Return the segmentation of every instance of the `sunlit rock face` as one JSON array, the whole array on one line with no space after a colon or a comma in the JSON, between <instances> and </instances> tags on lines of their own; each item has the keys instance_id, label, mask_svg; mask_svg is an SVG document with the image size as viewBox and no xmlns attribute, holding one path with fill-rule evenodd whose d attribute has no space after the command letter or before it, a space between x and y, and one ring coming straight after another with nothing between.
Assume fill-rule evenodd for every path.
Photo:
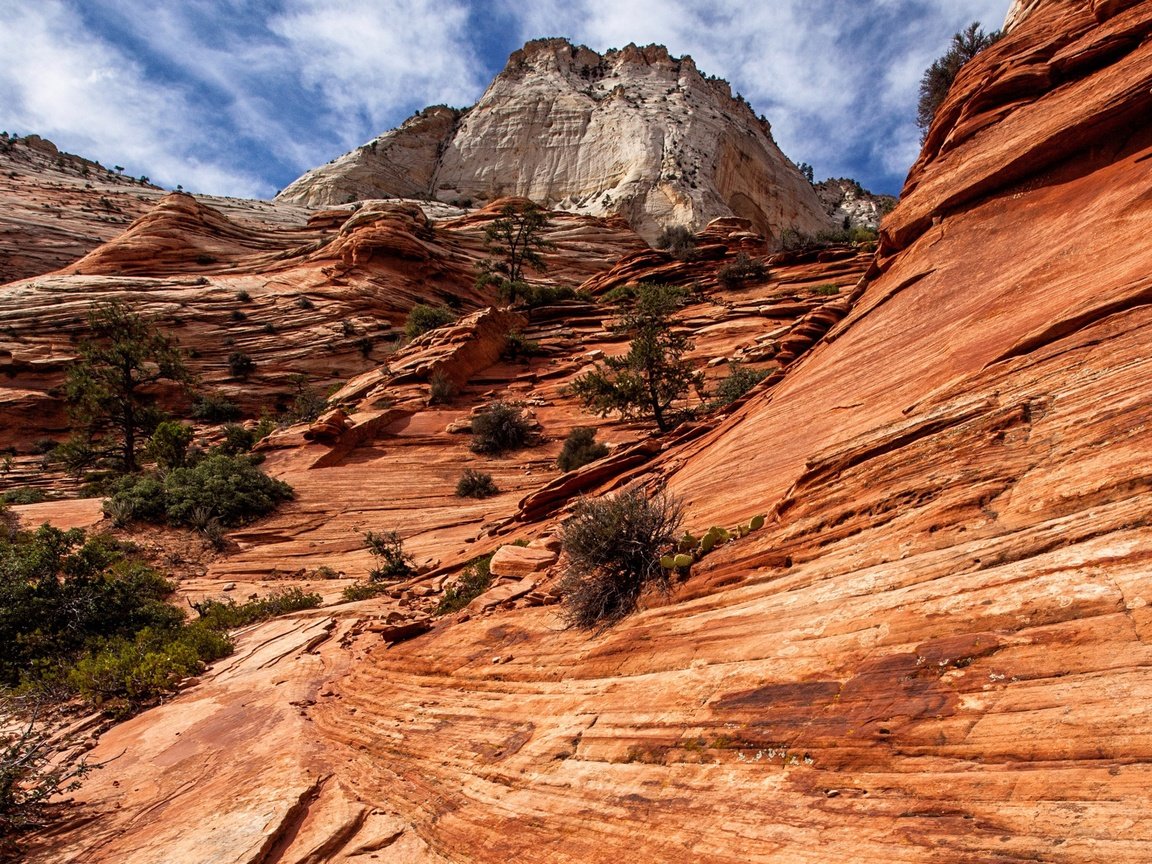
<instances>
[{"instance_id":1,"label":"sunlit rock face","mask_svg":"<svg viewBox=\"0 0 1152 864\"><path fill-rule=\"evenodd\" d=\"M478 205L506 195L524 196L550 207L594 215L620 214L646 239L653 240L662 226L685 225L698 229L715 217L736 215L750 220L756 230L772 240L787 227L811 234L832 226L813 189L773 141L769 124L722 80L702 76L690 57L674 58L662 46L630 47L601 54L560 39L536 40L517 50L477 104L464 112L442 107L427 109L398 128L298 179L280 194L279 199L318 206L389 195L433 197L443 201Z\"/></svg>"}]
</instances>

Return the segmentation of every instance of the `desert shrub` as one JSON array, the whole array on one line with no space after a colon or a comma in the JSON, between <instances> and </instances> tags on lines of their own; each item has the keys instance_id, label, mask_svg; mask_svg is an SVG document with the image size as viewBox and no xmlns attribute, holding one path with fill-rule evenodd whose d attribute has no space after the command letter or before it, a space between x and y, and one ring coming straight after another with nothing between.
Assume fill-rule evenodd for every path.
<instances>
[{"instance_id":1,"label":"desert shrub","mask_svg":"<svg viewBox=\"0 0 1152 864\"><path fill-rule=\"evenodd\" d=\"M0 540L0 645L0 685L34 684L55 678L81 654L104 641L121 637L130 638L146 627L170 629L179 625L185 614L166 602L174 588L160 573L131 558L128 547L103 536L88 537L80 530L65 531L46 525L33 532L16 532Z\"/></svg>"},{"instance_id":2,"label":"desert shrub","mask_svg":"<svg viewBox=\"0 0 1152 864\"><path fill-rule=\"evenodd\" d=\"M282 502L293 498L293 492L290 486L282 481L269 477L257 468L250 457L221 454L208 455L195 466L173 470L165 477L164 485L167 519L174 524L186 523L197 508L208 508L222 525L231 526L243 524L271 512Z\"/></svg>"},{"instance_id":3,"label":"desert shrub","mask_svg":"<svg viewBox=\"0 0 1152 864\"><path fill-rule=\"evenodd\" d=\"M389 586L378 582L360 581L344 588L342 592L343 600L353 602L370 599L386 594L390 590Z\"/></svg>"},{"instance_id":4,"label":"desert shrub","mask_svg":"<svg viewBox=\"0 0 1152 864\"><path fill-rule=\"evenodd\" d=\"M231 456L250 451L256 442L256 431L234 423L228 423L222 429L224 440L219 446L219 451Z\"/></svg>"},{"instance_id":5,"label":"desert shrub","mask_svg":"<svg viewBox=\"0 0 1152 864\"><path fill-rule=\"evenodd\" d=\"M445 588L444 594L433 613L437 615L448 614L462 609L491 586L492 582L490 563L493 556L489 554L475 559L468 564L455 583Z\"/></svg>"},{"instance_id":6,"label":"desert shrub","mask_svg":"<svg viewBox=\"0 0 1152 864\"><path fill-rule=\"evenodd\" d=\"M811 288L811 294L818 296L834 296L840 293L839 287L833 284L822 284Z\"/></svg>"},{"instance_id":7,"label":"desert shrub","mask_svg":"<svg viewBox=\"0 0 1152 864\"><path fill-rule=\"evenodd\" d=\"M557 466L564 472L575 470L607 455L609 451L606 445L595 440L597 430L592 427L574 427L566 438L561 452L557 460Z\"/></svg>"},{"instance_id":8,"label":"desert shrub","mask_svg":"<svg viewBox=\"0 0 1152 864\"><path fill-rule=\"evenodd\" d=\"M254 370L256 365L250 356L242 352L237 351L229 354L227 361L230 373L234 377L244 379L248 377Z\"/></svg>"},{"instance_id":9,"label":"desert shrub","mask_svg":"<svg viewBox=\"0 0 1152 864\"><path fill-rule=\"evenodd\" d=\"M412 339L443 325L456 321L456 314L446 307L423 304L417 304L408 314L405 325L405 334Z\"/></svg>"},{"instance_id":10,"label":"desert shrub","mask_svg":"<svg viewBox=\"0 0 1152 864\"><path fill-rule=\"evenodd\" d=\"M255 598L244 603L238 603L230 599L223 601L210 599L193 604L200 619L206 626L218 630L236 629L296 611L315 608L321 605L322 599L319 594L305 592L299 586L274 592L262 598Z\"/></svg>"},{"instance_id":11,"label":"desert shrub","mask_svg":"<svg viewBox=\"0 0 1152 864\"><path fill-rule=\"evenodd\" d=\"M505 347L501 354L502 358L509 361L522 360L527 361L529 358L542 355L540 344L536 341L525 338L521 332L513 331L507 335Z\"/></svg>"},{"instance_id":12,"label":"desert shrub","mask_svg":"<svg viewBox=\"0 0 1152 864\"><path fill-rule=\"evenodd\" d=\"M670 573L659 565L662 554L673 544L682 520L682 507L677 500L661 491L651 497L640 487L634 486L611 497L579 500L571 517L563 525L563 548L567 561L567 569L558 586L564 599L566 621L571 626L589 629L609 626L635 610L644 591L652 586L667 591Z\"/></svg>"},{"instance_id":13,"label":"desert shrub","mask_svg":"<svg viewBox=\"0 0 1152 864\"><path fill-rule=\"evenodd\" d=\"M430 385L429 404L435 405L448 403L458 395L459 389L453 379L441 372L437 371L430 378Z\"/></svg>"},{"instance_id":14,"label":"desert shrub","mask_svg":"<svg viewBox=\"0 0 1152 864\"><path fill-rule=\"evenodd\" d=\"M34 487L22 487L9 490L0 495L0 502L9 505L20 505L40 503L47 500L47 495L44 490Z\"/></svg>"},{"instance_id":15,"label":"desert shrub","mask_svg":"<svg viewBox=\"0 0 1152 864\"><path fill-rule=\"evenodd\" d=\"M656 248L668 251L672 256L681 260L688 260L695 254L696 240L694 233L686 226L678 225L662 227L656 241Z\"/></svg>"},{"instance_id":16,"label":"desert shrub","mask_svg":"<svg viewBox=\"0 0 1152 864\"><path fill-rule=\"evenodd\" d=\"M717 272L717 280L727 288L732 289L738 288L748 281L765 279L768 275L768 269L761 259L753 259L744 252L740 252L733 261L719 268Z\"/></svg>"},{"instance_id":17,"label":"desert shrub","mask_svg":"<svg viewBox=\"0 0 1152 864\"><path fill-rule=\"evenodd\" d=\"M371 582L395 581L406 578L415 572L414 561L404 548L403 541L399 533L395 531L374 532L370 530L364 534L367 547L374 558L375 565L368 575Z\"/></svg>"},{"instance_id":18,"label":"desert shrub","mask_svg":"<svg viewBox=\"0 0 1152 864\"><path fill-rule=\"evenodd\" d=\"M730 404L741 397L767 376L767 371L750 369L739 363L734 362L729 364L729 374L717 384L713 407L722 407Z\"/></svg>"},{"instance_id":19,"label":"desert shrub","mask_svg":"<svg viewBox=\"0 0 1152 864\"><path fill-rule=\"evenodd\" d=\"M576 290L569 286L537 285L520 281L512 283L506 282L502 284L500 292L502 299L510 303L519 300L522 305L530 309L551 305L564 301L578 298Z\"/></svg>"},{"instance_id":20,"label":"desert shrub","mask_svg":"<svg viewBox=\"0 0 1152 864\"><path fill-rule=\"evenodd\" d=\"M192 418L207 423L219 423L238 420L241 415L240 408L219 393L207 393L199 396L194 403L191 413Z\"/></svg>"},{"instance_id":21,"label":"desert shrub","mask_svg":"<svg viewBox=\"0 0 1152 864\"><path fill-rule=\"evenodd\" d=\"M193 438L193 429L175 421L164 421L157 426L146 445L146 453L161 469L169 469L184 466L188 451Z\"/></svg>"},{"instance_id":22,"label":"desert shrub","mask_svg":"<svg viewBox=\"0 0 1152 864\"><path fill-rule=\"evenodd\" d=\"M295 393L291 402L284 411L282 419L289 423L311 422L315 420L327 409L328 399L328 394L319 388L309 384L307 376L303 374L297 374L292 377L292 384L295 389Z\"/></svg>"},{"instance_id":23,"label":"desert shrub","mask_svg":"<svg viewBox=\"0 0 1152 864\"><path fill-rule=\"evenodd\" d=\"M105 514L128 521L166 522L203 529L213 519L225 526L240 525L271 512L282 502L294 496L289 484L267 476L256 467L251 457L212 453L194 465L171 470L162 479L153 474L131 475L120 479L114 486Z\"/></svg>"},{"instance_id":24,"label":"desert shrub","mask_svg":"<svg viewBox=\"0 0 1152 864\"><path fill-rule=\"evenodd\" d=\"M472 433L471 448L473 452L485 454L497 454L522 447L528 442L531 430L519 407L505 402L495 402L474 416L471 423Z\"/></svg>"},{"instance_id":25,"label":"desert shrub","mask_svg":"<svg viewBox=\"0 0 1152 864\"><path fill-rule=\"evenodd\" d=\"M614 305L629 305L635 300L637 292L637 286L633 283L620 285L604 293L601 298L603 302Z\"/></svg>"},{"instance_id":26,"label":"desert shrub","mask_svg":"<svg viewBox=\"0 0 1152 864\"><path fill-rule=\"evenodd\" d=\"M251 301L251 295L246 289L242 289L237 291L235 295L238 302L247 303Z\"/></svg>"},{"instance_id":27,"label":"desert shrub","mask_svg":"<svg viewBox=\"0 0 1152 864\"><path fill-rule=\"evenodd\" d=\"M496 485L491 474L485 473L467 467L460 478L456 487L456 496L481 499L490 497L499 494L500 490Z\"/></svg>"},{"instance_id":28,"label":"desert shrub","mask_svg":"<svg viewBox=\"0 0 1152 864\"><path fill-rule=\"evenodd\" d=\"M170 628L144 628L131 637L117 637L79 659L66 676L68 684L82 696L120 716L175 690L181 680L202 671L207 663L229 655L234 647L228 635L199 622Z\"/></svg>"},{"instance_id":29,"label":"desert shrub","mask_svg":"<svg viewBox=\"0 0 1152 864\"><path fill-rule=\"evenodd\" d=\"M166 501L163 481L156 475L148 473L124 476L112 484L110 497L104 502L103 513L119 526L135 521L162 523L166 517Z\"/></svg>"},{"instance_id":30,"label":"desert shrub","mask_svg":"<svg viewBox=\"0 0 1152 864\"><path fill-rule=\"evenodd\" d=\"M58 795L76 791L83 777L96 767L77 754L76 740L67 737L61 740L50 727L41 721L42 706L35 699L4 697L0 702L0 755L0 860L19 860L20 848L16 838L23 833L46 826L51 820L50 801ZM66 752L62 760L58 754Z\"/></svg>"},{"instance_id":31,"label":"desert shrub","mask_svg":"<svg viewBox=\"0 0 1152 864\"><path fill-rule=\"evenodd\" d=\"M315 308L314 302L304 295L298 295L294 302L297 307L303 310L311 310Z\"/></svg>"}]
</instances>

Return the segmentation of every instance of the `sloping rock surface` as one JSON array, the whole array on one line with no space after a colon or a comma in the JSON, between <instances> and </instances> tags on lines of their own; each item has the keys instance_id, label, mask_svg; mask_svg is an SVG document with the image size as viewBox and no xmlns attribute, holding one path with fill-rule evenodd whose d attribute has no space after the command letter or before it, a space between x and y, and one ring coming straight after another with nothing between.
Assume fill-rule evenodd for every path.
<instances>
[{"instance_id":1,"label":"sloping rock surface","mask_svg":"<svg viewBox=\"0 0 1152 864\"><path fill-rule=\"evenodd\" d=\"M398 128L296 180L276 198L317 207L364 198L426 196L449 202L488 202L506 195L524 196L551 208L595 215L621 214L645 239L654 240L662 226L683 225L699 228L716 217L735 215L750 220L756 231L775 241L787 227L810 235L833 226L812 188L772 140L770 126L721 80L702 77L690 57L674 58L662 46L628 47L601 55L561 39L534 40L514 54L477 104L463 113L442 107L428 108Z\"/></svg>"},{"instance_id":2,"label":"sloping rock surface","mask_svg":"<svg viewBox=\"0 0 1152 864\"><path fill-rule=\"evenodd\" d=\"M1042 0L1007 36L964 69L886 226L881 250L843 318L730 413L655 442L648 459L590 491L635 478L662 478L685 501L689 528L734 524L766 511L768 525L711 553L669 597L651 596L642 613L599 635L564 630L544 585L488 611L467 610L406 641L371 635L425 626L388 621L388 599L318 611L254 628L242 656L175 700L107 733L94 756L122 755L78 794L89 821L40 839L34 862L150 862L158 859L234 862L408 861L529 862L693 861L712 862L1144 862L1152 858L1152 649L1149 398L1152 317L1149 172L1152 143L1146 117L1152 6ZM444 423L474 401L469 391L440 415L413 413L337 465L315 469L317 449L274 450L267 464L303 489L299 501L242 539L252 544L226 567L260 567L338 548L353 522L382 514L414 518L415 553L460 563L514 537L554 535L555 516L508 524L509 496L463 506L446 491L468 455L443 445ZM559 394L584 353L533 359L521 377L498 367L468 385L478 391L497 380L536 401L545 430L587 424ZM687 308L676 325L693 327L699 354L768 337L781 323L746 311L739 294L721 294ZM540 489L543 459L515 456L493 461L501 489ZM602 321L573 314L571 336L539 321L540 334L618 352ZM444 571L397 588L396 604L428 601ZM773 280L805 274L814 285L829 262L775 264ZM755 298L796 320L807 313L795 293ZM673 266L666 259L621 261L636 275ZM747 292L784 294L780 281Z\"/></svg>"}]
</instances>

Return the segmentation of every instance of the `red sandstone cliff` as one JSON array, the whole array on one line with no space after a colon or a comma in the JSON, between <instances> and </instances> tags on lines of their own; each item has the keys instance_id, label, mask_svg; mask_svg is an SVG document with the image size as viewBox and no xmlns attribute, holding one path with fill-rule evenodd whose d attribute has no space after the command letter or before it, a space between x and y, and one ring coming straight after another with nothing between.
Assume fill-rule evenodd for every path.
<instances>
[{"instance_id":1,"label":"red sandstone cliff","mask_svg":"<svg viewBox=\"0 0 1152 864\"><path fill-rule=\"evenodd\" d=\"M600 636L561 630L553 607L526 602L476 609L409 642L385 642L388 600L322 610L260 626L242 637L243 651L176 699L108 732L95 755L122 755L79 794L91 822L41 840L33 860L58 862L597 861L817 862L1146 861L1152 858L1152 758L1149 540L1152 313L1151 182L1152 3L1039 0L1006 37L963 70L885 227L882 248L847 317L727 418L672 439L636 473L662 477L685 499L693 528L771 512L769 526L707 557L673 596ZM304 490L293 508L244 540L253 569L267 568L260 546L308 561L308 542L339 550L329 524L374 523L383 508L415 516L414 545L449 566L500 542L491 534L516 507L506 500L462 509L440 490L467 457L447 447L438 460L420 459L450 416L414 412L330 462L315 447L274 450L268 463ZM512 382L525 399L557 399L553 371L539 364ZM530 487L544 460L516 457L500 463L501 478ZM527 520L505 535L541 539L555 524ZM336 517L321 492L354 486ZM719 316L718 324L753 336L752 324ZM641 272L664 262L627 259L617 266ZM577 420L562 404L544 426ZM417 603L434 575L396 602Z\"/></svg>"}]
</instances>

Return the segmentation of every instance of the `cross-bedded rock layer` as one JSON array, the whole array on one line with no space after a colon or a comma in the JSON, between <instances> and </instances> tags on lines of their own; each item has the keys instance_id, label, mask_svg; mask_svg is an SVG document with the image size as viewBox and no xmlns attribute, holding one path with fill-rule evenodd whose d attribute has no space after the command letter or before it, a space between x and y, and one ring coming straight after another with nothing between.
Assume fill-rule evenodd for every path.
<instances>
[{"instance_id":1,"label":"cross-bedded rock layer","mask_svg":"<svg viewBox=\"0 0 1152 864\"><path fill-rule=\"evenodd\" d=\"M632 861L778 862L1145 861L1152 857L1152 759L1149 542L1150 304L1151 139L1146 122L1152 5L1050 1L1037 3L1011 33L962 71L886 229L881 251L846 316L728 415L584 468L592 492L632 478L663 478L685 501L693 529L770 513L767 526L710 554L675 591L606 634L563 631L545 584L485 612L483 600L418 637L386 616L443 577L435 569L397 598L313 612L257 628L244 637L246 652L198 687L105 735L96 755L125 753L81 792L94 822L43 840L34 860L150 863L158 858L235 862ZM483 530L465 524L474 505L448 513L440 463L425 459L447 418L415 413L328 468L318 449L273 450L268 464L286 475L355 490L401 515L403 497L419 490L418 549L452 563L518 535L545 543L557 516L542 500L526 521L505 521L517 508L493 498ZM739 330L756 344L755 316L730 317L740 302L687 309L701 351ZM568 374L563 356L534 360L514 387L541 397ZM588 284L605 286L671 266L638 253ZM536 408L545 430L578 420L559 400ZM801 315L799 299L762 296L758 305ZM315 542L335 508L315 506ZM815 281L833 262L796 263ZM526 488L529 465L508 463Z\"/></svg>"}]
</instances>

